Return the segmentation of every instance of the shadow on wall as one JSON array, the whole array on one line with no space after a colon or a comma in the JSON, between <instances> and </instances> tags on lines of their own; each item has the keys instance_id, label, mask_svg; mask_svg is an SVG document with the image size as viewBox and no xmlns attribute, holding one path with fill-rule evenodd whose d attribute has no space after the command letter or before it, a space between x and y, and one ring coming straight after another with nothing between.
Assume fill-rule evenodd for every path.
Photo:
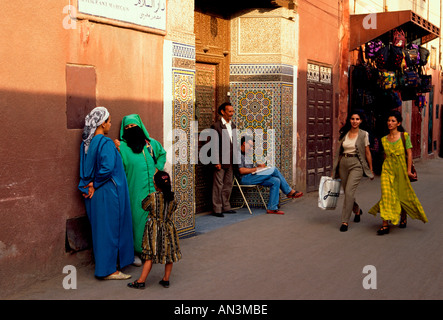
<instances>
[{"instance_id":1,"label":"shadow on wall","mask_svg":"<svg viewBox=\"0 0 443 320\"><path fill-rule=\"evenodd\" d=\"M79 256L71 252L90 248L90 239L88 235L88 227L83 200L77 188L79 180L79 157L82 129L68 129L67 108L67 101L71 97L64 95L0 90L0 111L2 122L0 133L2 137L2 152L0 158L2 169L0 176L0 211L2 215L0 222L0 269L3 273L0 278L1 296L5 296L25 286L30 282L60 273L63 267L68 264L80 265L90 263L91 257L87 250ZM114 100L100 99L99 104L107 107L112 116L113 122L109 136L113 140L119 136L121 120L127 114L136 113L140 114L152 137L160 141L163 141L163 120L162 101L137 100ZM71 235L75 230L80 231L81 237ZM84 120L84 113L77 116ZM91 111L84 107L85 113Z\"/></svg>"}]
</instances>

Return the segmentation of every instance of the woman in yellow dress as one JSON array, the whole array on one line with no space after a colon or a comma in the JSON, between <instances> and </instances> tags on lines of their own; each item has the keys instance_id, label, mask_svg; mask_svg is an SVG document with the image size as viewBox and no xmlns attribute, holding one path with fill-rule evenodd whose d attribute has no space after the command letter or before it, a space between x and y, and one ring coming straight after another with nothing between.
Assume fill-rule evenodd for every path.
<instances>
[{"instance_id":1,"label":"woman in yellow dress","mask_svg":"<svg viewBox=\"0 0 443 320\"><path fill-rule=\"evenodd\" d=\"M408 214L411 218L422 220L424 223L428 221L422 206L417 197L410 183L409 177L415 178L416 174L411 172L412 164L412 145L408 134L401 125L402 119L400 112L394 111L389 114L387 124L390 133L382 138L382 143L385 154L385 159L383 163L381 175L381 200L368 211L375 216L379 211L384 224L377 232L378 235L389 234L389 221L395 225L400 224L400 228L405 228ZM403 146L402 137L404 133L405 141L405 147ZM405 148L408 156L406 163L405 154Z\"/></svg>"}]
</instances>

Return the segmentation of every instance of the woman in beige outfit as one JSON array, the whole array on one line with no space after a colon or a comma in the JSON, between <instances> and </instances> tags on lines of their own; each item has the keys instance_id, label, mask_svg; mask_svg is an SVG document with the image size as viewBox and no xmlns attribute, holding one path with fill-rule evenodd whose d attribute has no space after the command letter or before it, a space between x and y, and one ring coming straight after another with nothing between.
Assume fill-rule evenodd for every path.
<instances>
[{"instance_id":1,"label":"woman in beige outfit","mask_svg":"<svg viewBox=\"0 0 443 320\"><path fill-rule=\"evenodd\" d=\"M340 228L342 232L347 231L351 214L353 212L355 213L354 222L359 222L362 212L355 200L355 192L361 179L364 175L368 177L372 180L374 176L372 168L372 159L369 147L369 135L367 131L360 129L363 119L362 114L357 111L351 111L348 115L345 125L340 130L339 146L334 159L333 172L333 177L341 179L345 197L342 212L342 224Z\"/></svg>"}]
</instances>

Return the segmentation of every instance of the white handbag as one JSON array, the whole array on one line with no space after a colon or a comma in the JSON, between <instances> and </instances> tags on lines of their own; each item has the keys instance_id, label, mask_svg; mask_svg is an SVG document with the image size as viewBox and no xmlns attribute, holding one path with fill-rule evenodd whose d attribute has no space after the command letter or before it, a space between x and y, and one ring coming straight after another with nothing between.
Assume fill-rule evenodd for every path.
<instances>
[{"instance_id":1,"label":"white handbag","mask_svg":"<svg viewBox=\"0 0 443 320\"><path fill-rule=\"evenodd\" d=\"M334 179L330 177L326 176L322 176L320 182L319 186L318 207L325 210L333 210L336 208L338 199L340 194L341 179Z\"/></svg>"}]
</instances>

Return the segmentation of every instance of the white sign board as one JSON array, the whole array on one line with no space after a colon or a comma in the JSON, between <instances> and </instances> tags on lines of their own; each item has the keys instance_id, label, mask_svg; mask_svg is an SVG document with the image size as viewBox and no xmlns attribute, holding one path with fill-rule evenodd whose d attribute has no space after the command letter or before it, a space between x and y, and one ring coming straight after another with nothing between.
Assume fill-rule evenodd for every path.
<instances>
[{"instance_id":1,"label":"white sign board","mask_svg":"<svg viewBox=\"0 0 443 320\"><path fill-rule=\"evenodd\" d=\"M133 24L162 30L166 30L166 0L78 0L78 12L100 17L108 18Z\"/></svg>"}]
</instances>

